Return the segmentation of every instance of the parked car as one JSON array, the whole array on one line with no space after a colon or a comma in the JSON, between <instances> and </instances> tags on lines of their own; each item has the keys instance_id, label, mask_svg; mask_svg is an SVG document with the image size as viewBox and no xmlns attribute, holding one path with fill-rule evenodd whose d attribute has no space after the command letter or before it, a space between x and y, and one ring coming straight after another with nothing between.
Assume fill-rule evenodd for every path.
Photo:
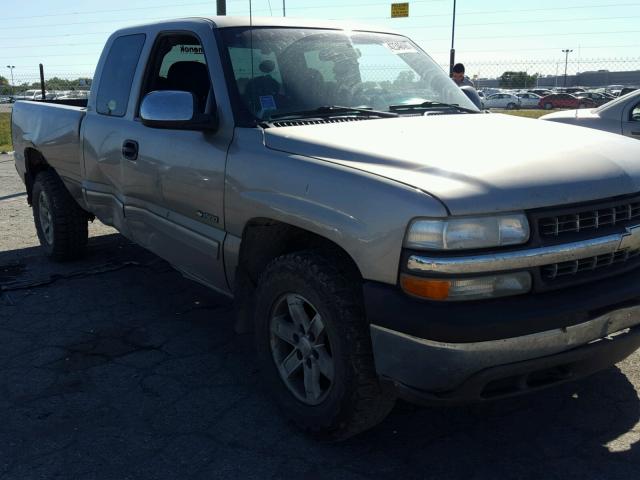
<instances>
[{"instance_id":1,"label":"parked car","mask_svg":"<svg viewBox=\"0 0 640 480\"><path fill-rule=\"evenodd\" d=\"M42 99L42 91L38 89L31 89L23 92L19 94L14 96L14 100L29 100L34 101ZM45 98L49 100L53 99L54 96L53 92L45 91Z\"/></svg>"},{"instance_id":2,"label":"parked car","mask_svg":"<svg viewBox=\"0 0 640 480\"><path fill-rule=\"evenodd\" d=\"M83 108L44 102L16 102L11 120L16 169L25 186L43 253L58 260L80 256L88 241L88 222L95 217L117 228L125 237L162 257L188 277L236 300L238 330L254 332L260 376L285 415L306 430L329 439L343 439L381 422L399 397L416 402L456 403L503 398L579 378L619 362L640 347L640 232L637 215L640 143L608 133L480 112L434 61L407 37L373 28L312 20L223 16L164 21L122 29L110 36L98 62L88 101ZM373 89L367 65L396 69L400 61L416 80ZM247 52L251 52L257 68L247 68ZM391 87L395 104L386 103ZM486 141L499 135L499 144Z\"/></svg>"},{"instance_id":3,"label":"parked car","mask_svg":"<svg viewBox=\"0 0 640 480\"><path fill-rule=\"evenodd\" d=\"M584 108L595 107L595 102L588 98L581 99L567 93L558 93L542 97L539 101L539 107L548 110L557 108L561 108L565 109L570 108Z\"/></svg>"},{"instance_id":4,"label":"parked car","mask_svg":"<svg viewBox=\"0 0 640 480\"><path fill-rule=\"evenodd\" d=\"M586 99L586 98L590 99L594 102L595 106L600 106L608 102L613 98L600 93L590 92L583 92L581 93L576 93L574 96L579 99Z\"/></svg>"},{"instance_id":5,"label":"parked car","mask_svg":"<svg viewBox=\"0 0 640 480\"><path fill-rule=\"evenodd\" d=\"M545 115L540 119L556 122L569 124L601 130L619 134L638 139L640 139L640 90L635 91L611 101L595 109L568 110Z\"/></svg>"},{"instance_id":6,"label":"parked car","mask_svg":"<svg viewBox=\"0 0 640 480\"><path fill-rule=\"evenodd\" d=\"M514 94L506 93L499 93L488 96L484 101L485 108L494 108L513 109L520 108L520 98Z\"/></svg>"},{"instance_id":7,"label":"parked car","mask_svg":"<svg viewBox=\"0 0 640 480\"><path fill-rule=\"evenodd\" d=\"M623 88L622 88L619 94L619 96L623 96L627 94L637 90L639 88L637 87L625 87Z\"/></svg>"},{"instance_id":8,"label":"parked car","mask_svg":"<svg viewBox=\"0 0 640 480\"><path fill-rule=\"evenodd\" d=\"M12 99L10 96L0 96L0 103L4 104L9 103L11 103Z\"/></svg>"},{"instance_id":9,"label":"parked car","mask_svg":"<svg viewBox=\"0 0 640 480\"><path fill-rule=\"evenodd\" d=\"M520 104L521 108L539 108L539 102L542 97L534 93L520 93L516 96L520 99Z\"/></svg>"},{"instance_id":10,"label":"parked car","mask_svg":"<svg viewBox=\"0 0 640 480\"><path fill-rule=\"evenodd\" d=\"M533 93L542 97L545 96L549 95L553 93L551 90L545 89L529 89L528 91L529 93Z\"/></svg>"}]
</instances>

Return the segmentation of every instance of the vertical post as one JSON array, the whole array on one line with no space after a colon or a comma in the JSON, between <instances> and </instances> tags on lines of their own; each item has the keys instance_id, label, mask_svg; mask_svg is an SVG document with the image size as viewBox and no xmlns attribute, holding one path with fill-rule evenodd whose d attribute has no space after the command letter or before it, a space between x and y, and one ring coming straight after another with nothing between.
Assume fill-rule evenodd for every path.
<instances>
[{"instance_id":1,"label":"vertical post","mask_svg":"<svg viewBox=\"0 0 640 480\"><path fill-rule=\"evenodd\" d=\"M11 92L11 97L15 96L14 95L14 82L13 69L16 67L12 65L8 65L6 66L9 70L10 68L11 86L10 84L11 88L10 90Z\"/></svg>"},{"instance_id":2,"label":"vertical post","mask_svg":"<svg viewBox=\"0 0 640 480\"><path fill-rule=\"evenodd\" d=\"M284 17L286 17L286 0L283 0L282 3L283 18Z\"/></svg>"},{"instance_id":3,"label":"vertical post","mask_svg":"<svg viewBox=\"0 0 640 480\"><path fill-rule=\"evenodd\" d=\"M217 0L217 15L221 16L225 16L226 14L226 0Z\"/></svg>"},{"instance_id":4,"label":"vertical post","mask_svg":"<svg viewBox=\"0 0 640 480\"><path fill-rule=\"evenodd\" d=\"M44 101L46 100L44 75L43 64L41 63L39 64L40 78L41 93L42 97L41 100Z\"/></svg>"},{"instance_id":5,"label":"vertical post","mask_svg":"<svg viewBox=\"0 0 640 480\"><path fill-rule=\"evenodd\" d=\"M456 0L454 0L453 3L452 32L451 44L450 57L450 68L449 73L451 77L453 71L453 67L455 63L455 49L454 45L455 35L455 30L456 8Z\"/></svg>"},{"instance_id":6,"label":"vertical post","mask_svg":"<svg viewBox=\"0 0 640 480\"><path fill-rule=\"evenodd\" d=\"M565 53L565 60L564 79L564 87L566 87L567 83L567 75L568 57L569 53L570 53L574 50L568 49L563 49L562 52Z\"/></svg>"}]
</instances>

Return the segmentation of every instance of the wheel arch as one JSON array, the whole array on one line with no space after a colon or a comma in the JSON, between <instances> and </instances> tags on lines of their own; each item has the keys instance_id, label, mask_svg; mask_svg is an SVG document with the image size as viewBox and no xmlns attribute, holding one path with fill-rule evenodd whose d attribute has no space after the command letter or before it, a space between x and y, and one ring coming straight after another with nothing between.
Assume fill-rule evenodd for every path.
<instances>
[{"instance_id":1,"label":"wheel arch","mask_svg":"<svg viewBox=\"0 0 640 480\"><path fill-rule=\"evenodd\" d=\"M297 226L267 217L256 217L249 220L244 226L231 287L234 293L236 308L236 330L240 332L249 331L251 327L254 302L254 294L260 275L271 261L280 256L297 251L308 250L320 251L325 255L336 260L340 267L349 277L358 282L362 281L362 273L353 257L342 247L334 241L318 234Z\"/></svg>"},{"instance_id":2,"label":"wheel arch","mask_svg":"<svg viewBox=\"0 0 640 480\"><path fill-rule=\"evenodd\" d=\"M35 181L36 175L40 172L51 168L43 154L38 150L31 147L29 147L24 150L25 165L25 183L27 191L27 201L30 206L32 203L33 186Z\"/></svg>"}]
</instances>

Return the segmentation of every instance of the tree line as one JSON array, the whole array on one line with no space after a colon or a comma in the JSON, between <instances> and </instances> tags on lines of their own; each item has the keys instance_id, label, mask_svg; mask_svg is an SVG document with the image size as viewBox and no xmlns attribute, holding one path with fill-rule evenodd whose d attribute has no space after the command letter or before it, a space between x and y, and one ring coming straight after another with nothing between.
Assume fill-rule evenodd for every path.
<instances>
[{"instance_id":1,"label":"tree line","mask_svg":"<svg viewBox=\"0 0 640 480\"><path fill-rule=\"evenodd\" d=\"M47 90L85 90L90 88L92 79L87 77L82 77L74 79L64 79L57 77L53 77L44 81ZM40 89L40 84L39 80L34 82L24 82L14 85L13 90L15 92L19 92L31 89ZM8 80L8 79L0 75L0 94L7 95L11 93L12 89Z\"/></svg>"}]
</instances>

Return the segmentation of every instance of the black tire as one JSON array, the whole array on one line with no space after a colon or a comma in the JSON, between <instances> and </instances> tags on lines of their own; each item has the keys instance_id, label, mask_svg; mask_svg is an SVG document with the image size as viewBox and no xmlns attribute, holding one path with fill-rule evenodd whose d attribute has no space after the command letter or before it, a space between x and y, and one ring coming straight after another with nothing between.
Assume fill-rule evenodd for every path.
<instances>
[{"instance_id":1,"label":"black tire","mask_svg":"<svg viewBox=\"0 0 640 480\"><path fill-rule=\"evenodd\" d=\"M45 170L38 173L34 182L32 193L32 204L34 220L39 240L47 256L55 260L70 260L78 258L84 254L88 238L88 215L73 199L61 180L53 170ZM48 206L48 215L43 213L44 209L43 205ZM51 228L46 228L48 223Z\"/></svg>"},{"instance_id":2,"label":"black tire","mask_svg":"<svg viewBox=\"0 0 640 480\"><path fill-rule=\"evenodd\" d=\"M277 258L270 263L260 277L256 294L255 335L259 360L264 380L284 415L305 431L326 440L342 440L372 427L384 419L395 404L395 396L381 385L375 370L369 331L365 318L360 287L356 281L318 252L307 251L288 254ZM321 316L326 336L322 343L329 343L333 365L333 379L320 403L312 405L298 399L280 375L272 349L271 318L278 301L288 294L300 295L309 301ZM304 370L305 364L301 362L300 367Z\"/></svg>"},{"instance_id":3,"label":"black tire","mask_svg":"<svg viewBox=\"0 0 640 480\"><path fill-rule=\"evenodd\" d=\"M509 110L512 110L516 108L516 105L513 103L508 103L507 107L505 107Z\"/></svg>"},{"instance_id":4,"label":"black tire","mask_svg":"<svg viewBox=\"0 0 640 480\"><path fill-rule=\"evenodd\" d=\"M544 109L547 110L551 110L553 107L554 106L550 103L545 103L544 105Z\"/></svg>"}]
</instances>

